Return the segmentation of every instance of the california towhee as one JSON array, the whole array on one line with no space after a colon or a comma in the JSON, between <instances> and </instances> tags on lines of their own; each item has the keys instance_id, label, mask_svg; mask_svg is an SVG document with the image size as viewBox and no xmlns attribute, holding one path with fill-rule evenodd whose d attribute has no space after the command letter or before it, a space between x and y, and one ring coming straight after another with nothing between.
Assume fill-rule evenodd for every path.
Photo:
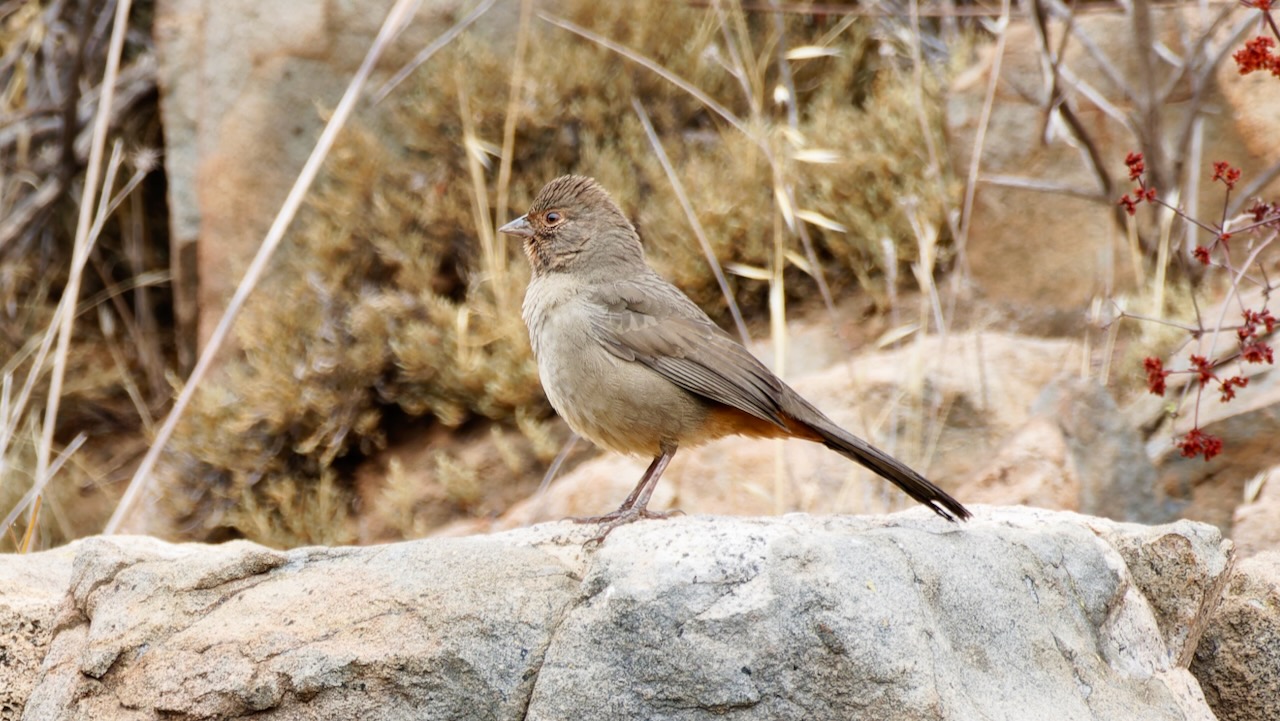
<instances>
[{"instance_id":1,"label":"california towhee","mask_svg":"<svg viewBox=\"0 0 1280 721\"><path fill-rule=\"evenodd\" d=\"M521 238L533 271L523 304L523 316L529 332L543 387L553 407L577 433L604 447L622 453L652 455L653 462L617 511L578 521L607 523L597 541L617 526L642 518L666 517L646 509L652 491L678 447L696 445L731 434L770 438L798 438L819 442L875 472L950 521L971 517L968 509L906 465L842 429L794 391L711 320L687 296L648 267L637 232L606 191L591 178L565 175L543 186L528 212L498 230Z\"/></svg>"}]
</instances>

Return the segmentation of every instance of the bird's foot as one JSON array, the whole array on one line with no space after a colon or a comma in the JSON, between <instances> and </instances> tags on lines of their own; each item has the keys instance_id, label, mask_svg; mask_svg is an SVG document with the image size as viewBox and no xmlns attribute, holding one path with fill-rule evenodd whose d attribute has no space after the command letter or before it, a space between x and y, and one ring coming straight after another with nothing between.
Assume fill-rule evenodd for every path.
<instances>
[{"instance_id":1,"label":"bird's foot","mask_svg":"<svg viewBox=\"0 0 1280 721\"><path fill-rule=\"evenodd\" d=\"M602 515L583 517L571 517L564 519L575 523L586 524L618 522L617 526L643 519L663 519L678 515L683 515L683 511L678 510L664 511L654 511L647 509L637 509L633 507L624 507Z\"/></svg>"},{"instance_id":2,"label":"bird's foot","mask_svg":"<svg viewBox=\"0 0 1280 721\"><path fill-rule=\"evenodd\" d=\"M576 523L597 523L602 524L598 534L587 541L587 544L600 544L615 528L640 520L655 519L665 519L677 515L683 515L683 511L678 510L664 511L652 511L645 508L632 508L621 508L606 514L590 517L576 517L568 519Z\"/></svg>"}]
</instances>

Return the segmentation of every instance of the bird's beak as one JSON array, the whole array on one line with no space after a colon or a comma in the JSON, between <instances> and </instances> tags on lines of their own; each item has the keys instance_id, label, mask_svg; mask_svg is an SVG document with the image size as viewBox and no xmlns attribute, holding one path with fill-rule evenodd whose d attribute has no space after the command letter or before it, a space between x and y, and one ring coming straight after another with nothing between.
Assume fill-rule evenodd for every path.
<instances>
[{"instance_id":1,"label":"bird's beak","mask_svg":"<svg viewBox=\"0 0 1280 721\"><path fill-rule=\"evenodd\" d=\"M497 232L524 238L532 237L534 233L532 226L528 222L527 215L519 217L499 228Z\"/></svg>"}]
</instances>

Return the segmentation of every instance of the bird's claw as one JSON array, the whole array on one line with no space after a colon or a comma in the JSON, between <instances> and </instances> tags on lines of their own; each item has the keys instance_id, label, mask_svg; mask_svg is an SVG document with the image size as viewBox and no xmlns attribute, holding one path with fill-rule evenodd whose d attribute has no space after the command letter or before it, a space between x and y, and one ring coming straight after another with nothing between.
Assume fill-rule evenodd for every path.
<instances>
[{"instance_id":1,"label":"bird's claw","mask_svg":"<svg viewBox=\"0 0 1280 721\"><path fill-rule=\"evenodd\" d=\"M633 508L621 508L606 514L590 517L576 517L568 519L576 523L597 523L602 524L598 534L587 541L585 545L600 545L615 528L640 520L659 519L666 519L676 515L684 515L684 512L677 509L669 511L652 511L645 508Z\"/></svg>"}]
</instances>

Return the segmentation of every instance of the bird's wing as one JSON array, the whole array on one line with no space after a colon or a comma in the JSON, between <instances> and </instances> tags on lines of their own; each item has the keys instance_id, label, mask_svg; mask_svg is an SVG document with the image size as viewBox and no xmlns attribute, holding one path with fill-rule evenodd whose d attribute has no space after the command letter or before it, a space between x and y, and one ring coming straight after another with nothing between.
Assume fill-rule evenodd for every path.
<instances>
[{"instance_id":1,"label":"bird's wing","mask_svg":"<svg viewBox=\"0 0 1280 721\"><path fill-rule=\"evenodd\" d=\"M779 403L783 390L782 382L739 343L717 326L676 288L655 277L647 282L627 281L608 284L593 292L593 333L603 347L621 359L641 363L683 389L738 409L786 429Z\"/></svg>"}]
</instances>

